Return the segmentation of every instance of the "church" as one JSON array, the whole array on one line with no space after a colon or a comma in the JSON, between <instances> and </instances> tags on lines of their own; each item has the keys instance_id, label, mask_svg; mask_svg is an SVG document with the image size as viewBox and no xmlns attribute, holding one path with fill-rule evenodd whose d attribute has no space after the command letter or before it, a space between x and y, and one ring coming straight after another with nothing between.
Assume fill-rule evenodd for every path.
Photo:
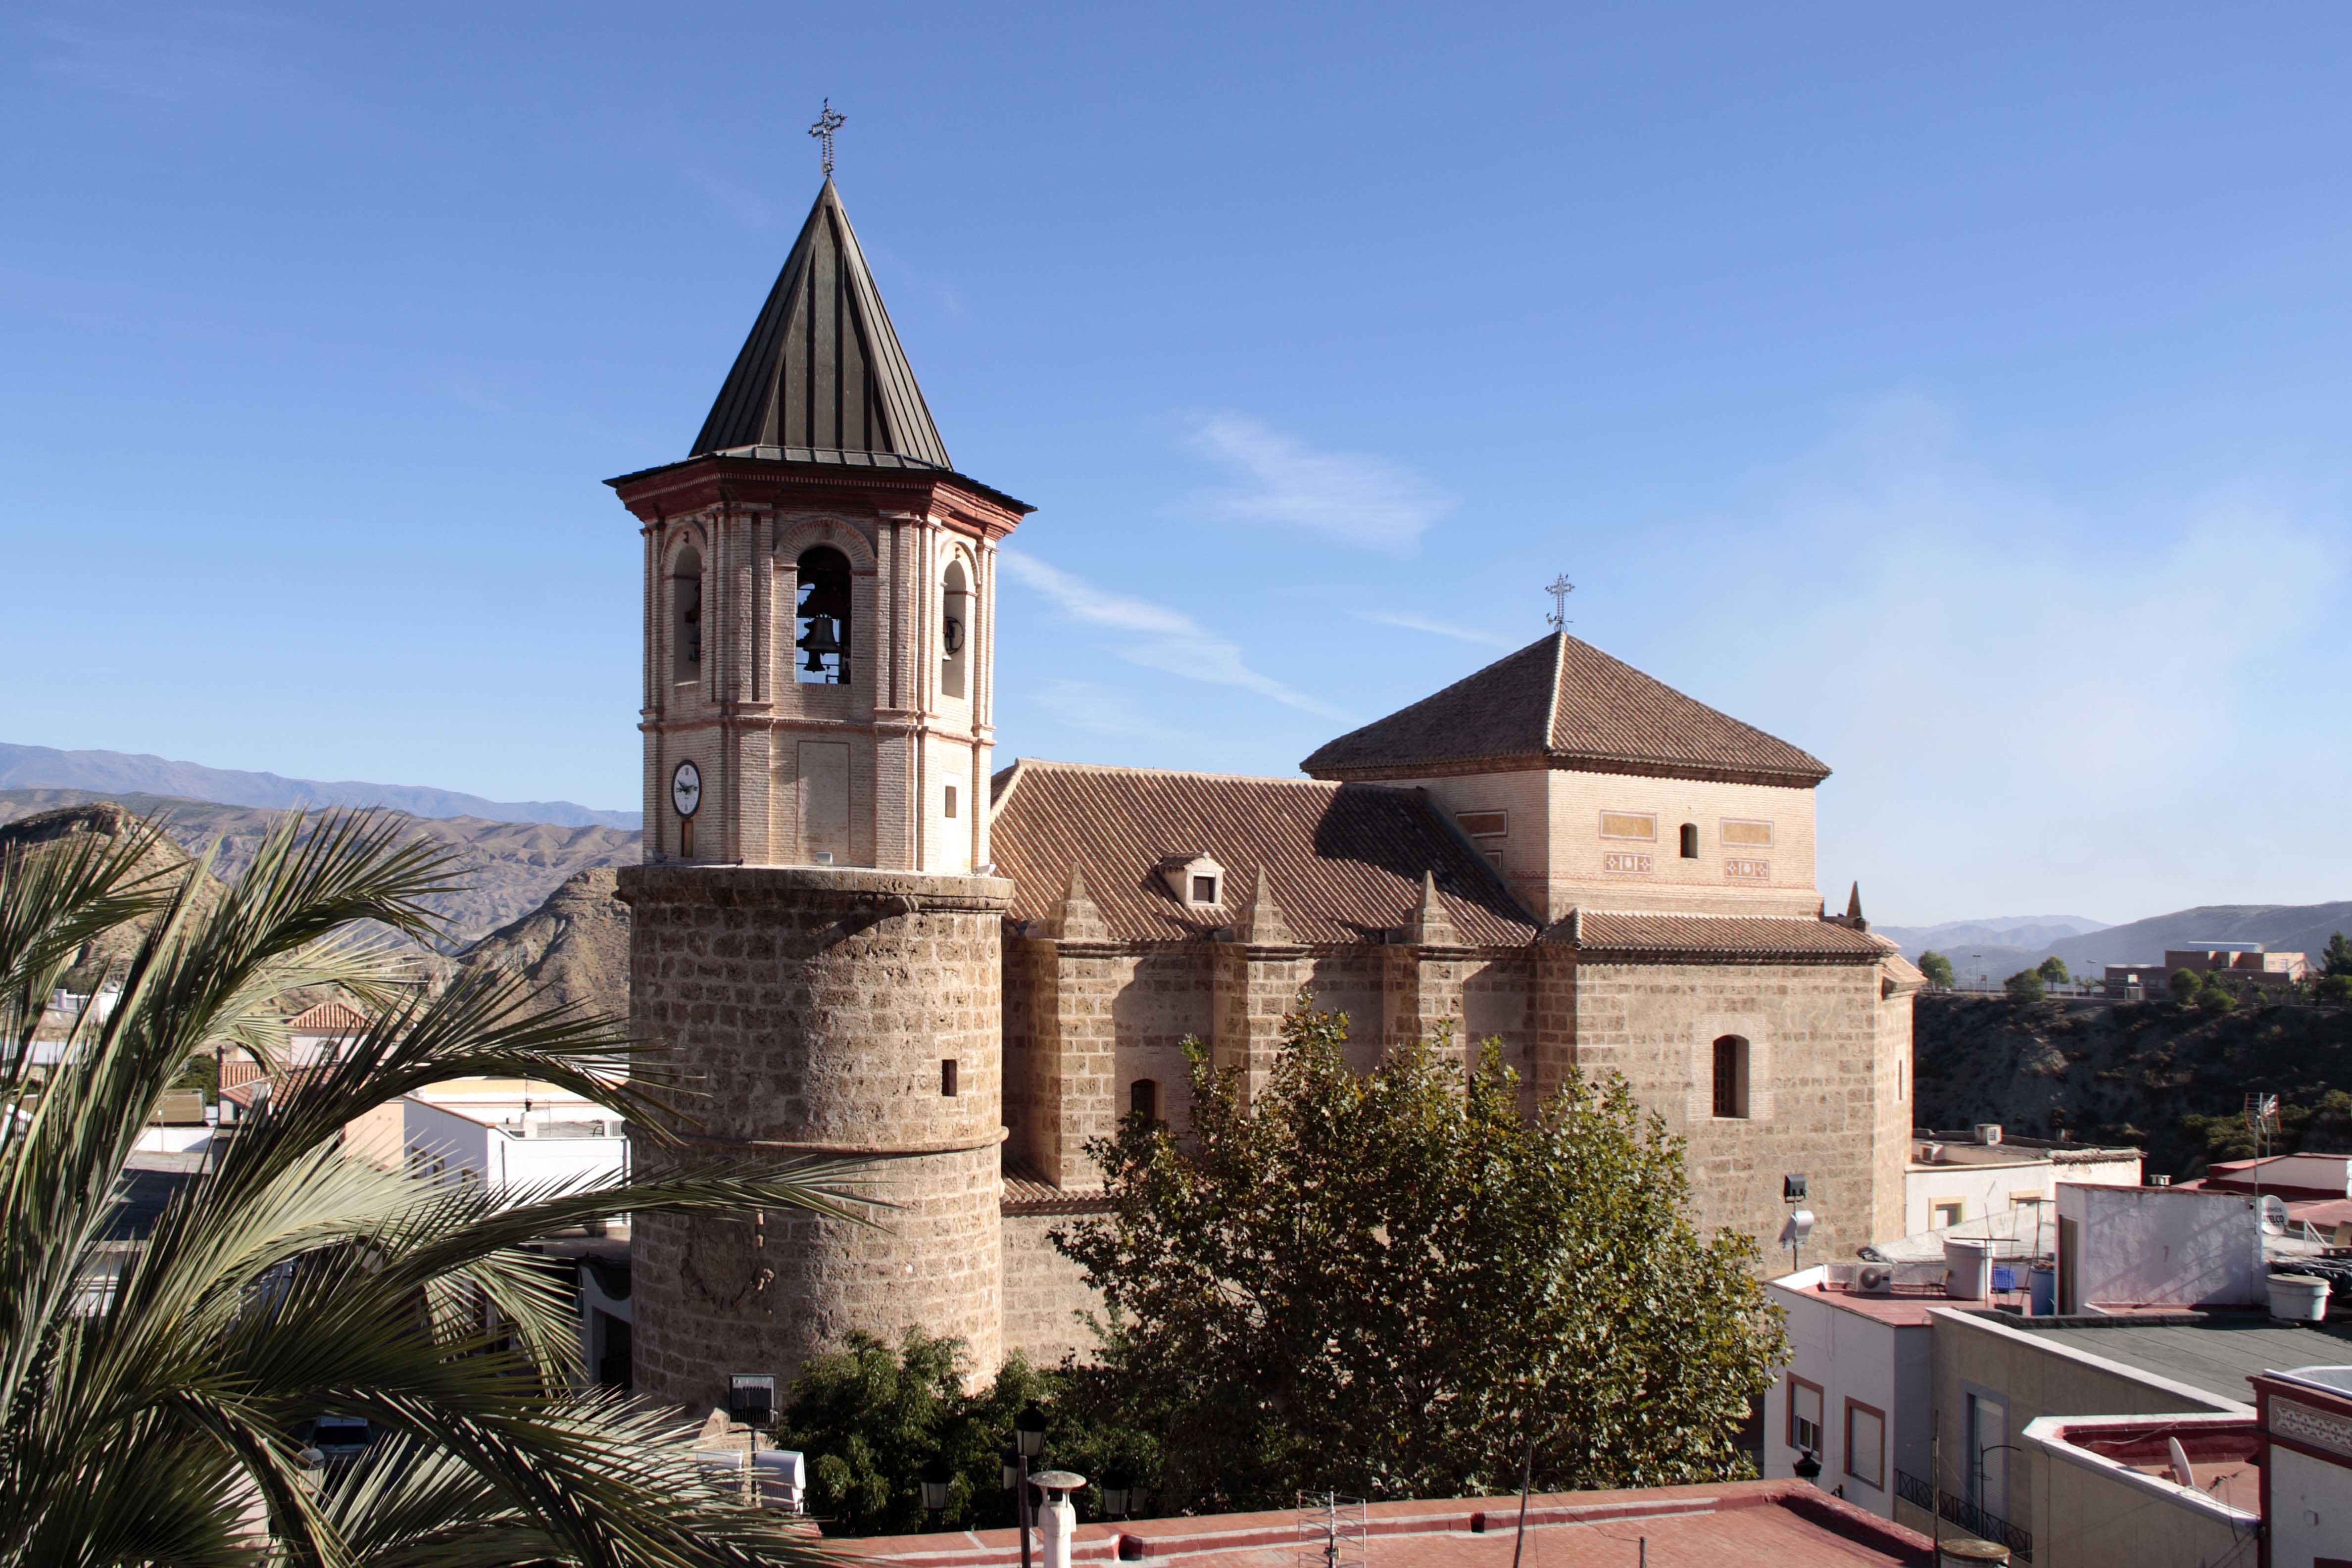
<instances>
[{"instance_id":1,"label":"church","mask_svg":"<svg viewBox=\"0 0 2352 1568\"><path fill-rule=\"evenodd\" d=\"M954 468L829 175L687 457L611 481L643 539L645 858L620 879L632 911L632 1026L669 1051L693 1092L682 1140L702 1154L861 1162L877 1223L773 1213L714 1222L646 1216L634 1240L635 1388L659 1399L709 1409L741 1373L779 1380L852 1330L958 1334L983 1375L1013 1352L1048 1363L1086 1344L1087 1290L1047 1233L1101 1204L1084 1144L1138 1110L1184 1126L1182 1039L1196 1036L1249 1087L1264 1080L1296 996L1346 1015L1360 1062L1411 1039L1497 1040L1533 1103L1572 1075L1619 1072L1687 1144L1696 1221L1772 1239L1786 1215L1783 1175L1806 1175L1816 1258L1900 1232L1916 972L1860 915L1826 916L1813 866L1819 760L1557 630L1443 690L1319 747L1294 777L1254 777L994 758L998 552L1032 508Z\"/></svg>"}]
</instances>

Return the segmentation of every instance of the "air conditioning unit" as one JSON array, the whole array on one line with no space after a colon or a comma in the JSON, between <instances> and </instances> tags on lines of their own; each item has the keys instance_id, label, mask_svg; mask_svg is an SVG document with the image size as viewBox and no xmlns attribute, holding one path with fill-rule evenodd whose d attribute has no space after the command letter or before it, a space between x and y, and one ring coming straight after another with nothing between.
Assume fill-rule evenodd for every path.
<instances>
[{"instance_id":1,"label":"air conditioning unit","mask_svg":"<svg viewBox=\"0 0 2352 1568\"><path fill-rule=\"evenodd\" d=\"M1860 1294L1883 1296L1893 1294L1895 1269L1889 1263L1864 1264L1854 1274L1854 1290Z\"/></svg>"}]
</instances>

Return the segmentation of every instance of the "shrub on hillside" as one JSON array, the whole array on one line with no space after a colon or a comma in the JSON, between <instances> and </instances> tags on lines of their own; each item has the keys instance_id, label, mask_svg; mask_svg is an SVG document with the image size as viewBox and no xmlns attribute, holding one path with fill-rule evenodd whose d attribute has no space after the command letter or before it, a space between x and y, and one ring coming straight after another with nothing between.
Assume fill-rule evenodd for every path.
<instances>
[{"instance_id":1,"label":"shrub on hillside","mask_svg":"<svg viewBox=\"0 0 2352 1568\"><path fill-rule=\"evenodd\" d=\"M2043 979L2041 973L2033 970L2023 970L2011 975L2004 983L2004 991L2012 1001L2031 1003L2042 1001L2045 995Z\"/></svg>"},{"instance_id":2,"label":"shrub on hillside","mask_svg":"<svg viewBox=\"0 0 2352 1568\"><path fill-rule=\"evenodd\" d=\"M2205 977L2197 971L2183 968L2174 972L2170 978L2168 990L2169 997L2175 1004L2184 1006L2196 1005L2205 987Z\"/></svg>"}]
</instances>

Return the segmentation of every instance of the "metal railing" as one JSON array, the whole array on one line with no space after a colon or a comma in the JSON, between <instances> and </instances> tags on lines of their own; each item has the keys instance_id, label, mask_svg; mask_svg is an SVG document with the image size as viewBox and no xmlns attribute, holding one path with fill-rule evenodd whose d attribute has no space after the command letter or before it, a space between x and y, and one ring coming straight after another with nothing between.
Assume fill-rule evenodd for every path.
<instances>
[{"instance_id":1,"label":"metal railing","mask_svg":"<svg viewBox=\"0 0 2352 1568\"><path fill-rule=\"evenodd\" d=\"M1938 1493L1928 1482L1899 1469L1895 1470L1895 1489L1898 1499L1936 1513L1944 1521L1978 1538L1995 1542L2008 1547L2018 1561L2030 1564L2033 1560L2032 1533L1956 1494L1946 1491Z\"/></svg>"}]
</instances>

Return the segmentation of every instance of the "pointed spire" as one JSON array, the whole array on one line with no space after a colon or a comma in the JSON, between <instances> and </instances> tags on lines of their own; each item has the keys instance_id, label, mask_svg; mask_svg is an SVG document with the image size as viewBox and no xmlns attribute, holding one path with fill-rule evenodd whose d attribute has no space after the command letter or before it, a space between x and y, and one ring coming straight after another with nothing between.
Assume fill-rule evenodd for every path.
<instances>
[{"instance_id":1,"label":"pointed spire","mask_svg":"<svg viewBox=\"0 0 2352 1568\"><path fill-rule=\"evenodd\" d=\"M1401 930L1405 942L1419 946L1446 946L1458 944L1458 934L1434 884L1433 871L1425 869L1420 898Z\"/></svg>"},{"instance_id":2,"label":"pointed spire","mask_svg":"<svg viewBox=\"0 0 2352 1568\"><path fill-rule=\"evenodd\" d=\"M1050 924L1052 936L1064 941L1097 942L1110 940L1109 927L1088 892L1078 865L1073 861L1065 894Z\"/></svg>"},{"instance_id":3,"label":"pointed spire","mask_svg":"<svg viewBox=\"0 0 2352 1568\"><path fill-rule=\"evenodd\" d=\"M1845 921L1856 931L1867 932L1869 924L1864 915L1857 879L1853 883L1846 912Z\"/></svg>"},{"instance_id":4,"label":"pointed spire","mask_svg":"<svg viewBox=\"0 0 2352 1568\"><path fill-rule=\"evenodd\" d=\"M688 456L750 447L773 447L803 460L840 461L852 455L895 459L887 466L952 467L832 182L828 177Z\"/></svg>"},{"instance_id":5,"label":"pointed spire","mask_svg":"<svg viewBox=\"0 0 2352 1568\"><path fill-rule=\"evenodd\" d=\"M1239 917L1227 931L1229 940L1249 945L1279 945L1290 943L1293 940L1283 911L1271 892L1265 868L1262 863L1258 868L1253 892Z\"/></svg>"}]
</instances>

